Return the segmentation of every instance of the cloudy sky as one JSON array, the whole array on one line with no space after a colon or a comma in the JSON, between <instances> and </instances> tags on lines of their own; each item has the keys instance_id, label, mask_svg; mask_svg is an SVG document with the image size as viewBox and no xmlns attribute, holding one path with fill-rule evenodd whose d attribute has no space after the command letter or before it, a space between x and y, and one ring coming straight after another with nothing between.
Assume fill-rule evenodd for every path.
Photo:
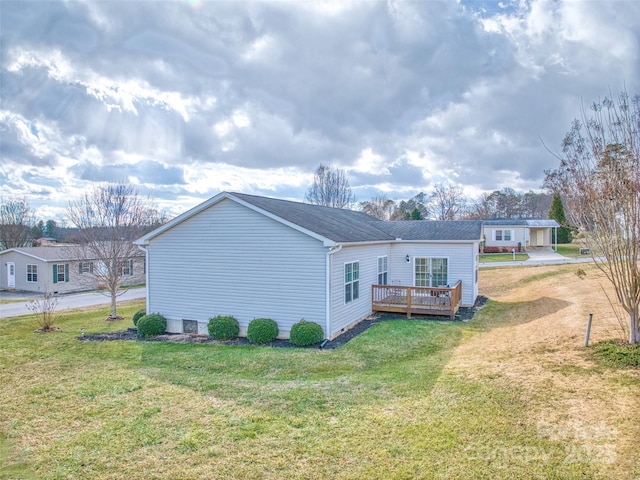
<instances>
[{"instance_id":1,"label":"cloudy sky","mask_svg":"<svg viewBox=\"0 0 640 480\"><path fill-rule=\"evenodd\" d=\"M518 191L539 190L546 170L558 164L543 144L556 151L581 107L612 92L640 93L640 1L400 1L164 1L5 1L0 2L1 99L0 114L2 199L25 196L41 218L61 218L68 201L98 182L130 180L173 216L223 190L302 200L320 162L344 168L358 200L368 200L375 192L403 200L440 182L461 186L469 197L510 186Z\"/></svg>"}]
</instances>

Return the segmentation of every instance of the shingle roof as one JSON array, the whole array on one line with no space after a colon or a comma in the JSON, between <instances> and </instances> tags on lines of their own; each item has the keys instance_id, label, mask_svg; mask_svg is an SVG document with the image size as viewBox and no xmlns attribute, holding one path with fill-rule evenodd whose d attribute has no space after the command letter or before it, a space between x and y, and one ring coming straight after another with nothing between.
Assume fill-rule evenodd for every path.
<instances>
[{"instance_id":1,"label":"shingle roof","mask_svg":"<svg viewBox=\"0 0 640 480\"><path fill-rule=\"evenodd\" d=\"M488 219L483 221L485 225L492 226L519 226L542 227L560 227L556 220L546 219Z\"/></svg>"},{"instance_id":2,"label":"shingle roof","mask_svg":"<svg viewBox=\"0 0 640 480\"><path fill-rule=\"evenodd\" d=\"M364 213L345 209L333 208L284 200L237 193L230 193L230 195L292 223L335 242L341 243L392 240L396 238L382 230L379 225L385 223Z\"/></svg>"},{"instance_id":3,"label":"shingle roof","mask_svg":"<svg viewBox=\"0 0 640 480\"><path fill-rule=\"evenodd\" d=\"M63 246L41 246L39 247L23 247L8 249L0 253L17 252L39 258L45 261L66 261L75 259L70 249Z\"/></svg>"},{"instance_id":4,"label":"shingle roof","mask_svg":"<svg viewBox=\"0 0 640 480\"><path fill-rule=\"evenodd\" d=\"M90 258L78 258L78 251L77 246L59 245L53 245L51 246L27 247L12 248L2 251L0 254L11 252L17 252L37 258L48 262L53 261L64 261L87 260ZM132 256L141 256L145 253L136 251L131 253Z\"/></svg>"},{"instance_id":5,"label":"shingle roof","mask_svg":"<svg viewBox=\"0 0 640 480\"><path fill-rule=\"evenodd\" d=\"M412 221L388 222L379 220L362 212L327 207L285 200L231 192L223 192L178 216L169 222L133 242L139 245L147 245L150 240L225 199L237 202L262 212L302 230L320 239L335 243L389 242L397 239L422 241L480 241L482 221L449 221L445 222L429 221Z\"/></svg>"},{"instance_id":6,"label":"shingle roof","mask_svg":"<svg viewBox=\"0 0 640 480\"><path fill-rule=\"evenodd\" d=\"M482 221L398 221L390 222L382 221L361 212L344 209L339 209L270 198L235 193L231 195L299 226L338 243L377 241L386 241L398 239L411 240L439 241L444 240L479 240L481 237Z\"/></svg>"},{"instance_id":7,"label":"shingle roof","mask_svg":"<svg viewBox=\"0 0 640 480\"><path fill-rule=\"evenodd\" d=\"M425 220L423 221L407 221L381 222L381 228L396 238L400 238L404 240L424 240L431 241L454 240L468 240L472 241L481 239L482 221L476 220L452 221L437 221Z\"/></svg>"}]
</instances>

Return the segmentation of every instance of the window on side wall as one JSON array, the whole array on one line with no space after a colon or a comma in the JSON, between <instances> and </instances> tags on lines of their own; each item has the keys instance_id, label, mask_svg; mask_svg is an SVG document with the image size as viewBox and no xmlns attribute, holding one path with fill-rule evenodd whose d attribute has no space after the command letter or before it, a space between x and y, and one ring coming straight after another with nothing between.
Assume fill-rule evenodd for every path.
<instances>
[{"instance_id":1,"label":"window on side wall","mask_svg":"<svg viewBox=\"0 0 640 480\"><path fill-rule=\"evenodd\" d=\"M30 283L37 283L38 279L37 265L33 264L28 264L26 267L26 281Z\"/></svg>"},{"instance_id":2,"label":"window on side wall","mask_svg":"<svg viewBox=\"0 0 640 480\"><path fill-rule=\"evenodd\" d=\"M495 233L495 240L498 241L502 241L503 239L503 231L501 230L496 230Z\"/></svg>"},{"instance_id":3,"label":"window on side wall","mask_svg":"<svg viewBox=\"0 0 640 480\"><path fill-rule=\"evenodd\" d=\"M344 269L345 287L345 303L350 303L350 302L359 298L359 262L352 262L350 263L345 263Z\"/></svg>"},{"instance_id":4,"label":"window on side wall","mask_svg":"<svg viewBox=\"0 0 640 480\"><path fill-rule=\"evenodd\" d=\"M122 262L121 267L121 275L124 276L129 276L133 274L133 260L130 260Z\"/></svg>"},{"instance_id":5,"label":"window on side wall","mask_svg":"<svg viewBox=\"0 0 640 480\"><path fill-rule=\"evenodd\" d=\"M388 256L382 256L378 258L378 274L377 283L380 285L388 285Z\"/></svg>"},{"instance_id":6,"label":"window on side wall","mask_svg":"<svg viewBox=\"0 0 640 480\"><path fill-rule=\"evenodd\" d=\"M89 274L93 272L93 263L91 262L80 262L79 265L79 273L82 274Z\"/></svg>"},{"instance_id":7,"label":"window on side wall","mask_svg":"<svg viewBox=\"0 0 640 480\"><path fill-rule=\"evenodd\" d=\"M62 283L69 282L69 264L53 264L53 283Z\"/></svg>"}]
</instances>

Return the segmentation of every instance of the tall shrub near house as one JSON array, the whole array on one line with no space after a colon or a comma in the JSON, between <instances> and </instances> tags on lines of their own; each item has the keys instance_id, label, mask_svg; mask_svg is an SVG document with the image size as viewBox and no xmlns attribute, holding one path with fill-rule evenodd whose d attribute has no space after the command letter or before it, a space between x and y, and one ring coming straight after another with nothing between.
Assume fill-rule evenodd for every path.
<instances>
[{"instance_id":1,"label":"tall shrub near house","mask_svg":"<svg viewBox=\"0 0 640 480\"><path fill-rule=\"evenodd\" d=\"M557 230L557 243L562 244L572 243L572 234L571 229L568 224L567 217L566 219L563 203L560 194L556 192L554 195L548 216L549 218L557 221L560 226Z\"/></svg>"}]
</instances>

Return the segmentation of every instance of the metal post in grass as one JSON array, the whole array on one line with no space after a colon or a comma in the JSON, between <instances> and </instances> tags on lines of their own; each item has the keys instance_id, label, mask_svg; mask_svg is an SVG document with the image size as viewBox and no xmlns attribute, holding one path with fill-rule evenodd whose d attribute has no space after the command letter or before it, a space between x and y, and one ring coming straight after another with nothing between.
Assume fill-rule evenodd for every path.
<instances>
[{"instance_id":1,"label":"metal post in grass","mask_svg":"<svg viewBox=\"0 0 640 480\"><path fill-rule=\"evenodd\" d=\"M589 341L590 332L592 323L592 319L593 315L594 314L590 313L587 325L586 334L585 336L584 347L588 347Z\"/></svg>"}]
</instances>

